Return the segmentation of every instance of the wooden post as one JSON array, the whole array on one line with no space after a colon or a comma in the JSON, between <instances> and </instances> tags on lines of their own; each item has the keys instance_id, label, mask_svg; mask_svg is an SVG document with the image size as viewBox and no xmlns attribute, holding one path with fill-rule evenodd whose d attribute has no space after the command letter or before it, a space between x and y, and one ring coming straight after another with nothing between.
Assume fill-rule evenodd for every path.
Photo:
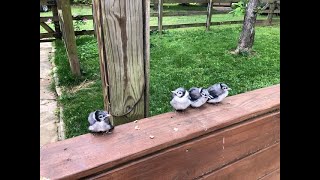
<instances>
[{"instance_id":1,"label":"wooden post","mask_svg":"<svg viewBox=\"0 0 320 180\"><path fill-rule=\"evenodd\" d=\"M100 68L102 83L105 109L112 115L111 119L115 125L121 124L148 116L149 85L149 22L149 0L93 0L94 16L98 44L100 64Z\"/></svg>"},{"instance_id":2,"label":"wooden post","mask_svg":"<svg viewBox=\"0 0 320 180\"><path fill-rule=\"evenodd\" d=\"M162 34L162 29L163 15L163 0L159 0L158 5L158 28L159 34Z\"/></svg>"},{"instance_id":3,"label":"wooden post","mask_svg":"<svg viewBox=\"0 0 320 180\"><path fill-rule=\"evenodd\" d=\"M268 25L272 25L272 20L275 8L276 2L275 1L269 4L269 11L267 19L268 21Z\"/></svg>"},{"instance_id":4,"label":"wooden post","mask_svg":"<svg viewBox=\"0 0 320 180\"><path fill-rule=\"evenodd\" d=\"M96 34L95 21L93 17L93 21L94 35L95 39L96 38ZM92 4L92 14L94 17L94 8Z\"/></svg>"},{"instance_id":5,"label":"wooden post","mask_svg":"<svg viewBox=\"0 0 320 180\"><path fill-rule=\"evenodd\" d=\"M207 31L210 30L211 20L212 14L212 10L213 0L209 0L207 10L207 16L206 25L206 29Z\"/></svg>"},{"instance_id":6,"label":"wooden post","mask_svg":"<svg viewBox=\"0 0 320 180\"><path fill-rule=\"evenodd\" d=\"M61 39L62 34L60 28L59 21L58 21L54 19L58 19L58 11L57 4L57 0L54 0L54 4L52 6L52 10L51 8L53 15L53 20L55 31L55 35L53 36L57 39Z\"/></svg>"},{"instance_id":7,"label":"wooden post","mask_svg":"<svg viewBox=\"0 0 320 180\"><path fill-rule=\"evenodd\" d=\"M72 15L71 13L70 0L59 0L58 3L58 14L59 18L60 26L62 30L63 37L67 53L71 69L73 75L77 76L81 76L80 70L80 66L78 57L74 31Z\"/></svg>"}]
</instances>

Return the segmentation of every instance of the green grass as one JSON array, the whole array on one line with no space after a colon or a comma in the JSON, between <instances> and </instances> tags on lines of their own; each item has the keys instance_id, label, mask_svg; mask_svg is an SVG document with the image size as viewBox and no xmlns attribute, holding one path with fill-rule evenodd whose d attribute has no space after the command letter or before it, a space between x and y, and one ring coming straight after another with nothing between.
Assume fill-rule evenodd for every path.
<instances>
[{"instance_id":1,"label":"green grass","mask_svg":"<svg viewBox=\"0 0 320 180\"><path fill-rule=\"evenodd\" d=\"M236 56L229 53L229 51L235 49L241 28L241 25L226 25L224 26L215 26L211 31L205 32L205 27L168 30L161 37L153 33L150 38L151 44L150 54L151 58L150 67L150 113L152 116L173 110L169 104L171 96L170 91L181 86L188 88L195 86L199 86L206 87L217 82L225 82L233 89L230 95L233 95L279 83L280 81L279 68L280 56L280 25L271 27L257 27L254 46L255 54L250 56ZM84 73L83 77L79 79L75 79L70 73L70 68L62 41L56 41L55 62L57 66L57 72L60 80L59 85L63 87L63 94L59 102L63 105L64 109L63 115L66 126L66 137L68 138L87 133L88 124L87 119L88 114L92 111L103 108L103 101L100 77L97 43L93 36L83 36L77 38L77 45L81 68Z\"/></svg>"}]
</instances>

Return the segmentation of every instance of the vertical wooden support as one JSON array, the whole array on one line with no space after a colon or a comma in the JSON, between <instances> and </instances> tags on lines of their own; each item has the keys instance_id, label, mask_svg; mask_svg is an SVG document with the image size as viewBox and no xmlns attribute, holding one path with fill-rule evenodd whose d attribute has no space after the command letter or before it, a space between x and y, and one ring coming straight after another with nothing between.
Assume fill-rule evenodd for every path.
<instances>
[{"instance_id":1,"label":"vertical wooden support","mask_svg":"<svg viewBox=\"0 0 320 180\"><path fill-rule=\"evenodd\" d=\"M73 75L77 76L81 76L80 70L80 66L78 57L74 31L72 15L71 13L70 0L59 0L58 3L58 14L59 18L60 26L62 30L63 37L67 53L71 69Z\"/></svg>"},{"instance_id":2,"label":"vertical wooden support","mask_svg":"<svg viewBox=\"0 0 320 180\"><path fill-rule=\"evenodd\" d=\"M163 15L163 0L159 0L158 3L158 28L159 34L162 34L162 29Z\"/></svg>"},{"instance_id":3,"label":"vertical wooden support","mask_svg":"<svg viewBox=\"0 0 320 180\"><path fill-rule=\"evenodd\" d=\"M275 8L276 4L276 3L274 0L273 2L269 4L269 11L267 19L268 21L268 25L272 25L272 20Z\"/></svg>"},{"instance_id":4,"label":"vertical wooden support","mask_svg":"<svg viewBox=\"0 0 320 180\"><path fill-rule=\"evenodd\" d=\"M105 108L112 115L111 119L115 125L121 124L148 116L148 106L149 94L148 89L149 77L149 8L150 4L149 0L93 0L94 16L99 50L100 66Z\"/></svg>"},{"instance_id":5,"label":"vertical wooden support","mask_svg":"<svg viewBox=\"0 0 320 180\"><path fill-rule=\"evenodd\" d=\"M209 0L207 10L207 14L206 25L206 29L207 31L210 30L211 20L212 14L212 10L213 0Z\"/></svg>"},{"instance_id":6,"label":"vertical wooden support","mask_svg":"<svg viewBox=\"0 0 320 180\"><path fill-rule=\"evenodd\" d=\"M55 35L53 36L57 39L61 39L62 34L60 28L59 21L54 20L57 19L59 19L58 16L57 0L54 0L54 5L52 5L52 10L51 8L53 15L53 20L55 31Z\"/></svg>"},{"instance_id":7,"label":"vertical wooden support","mask_svg":"<svg viewBox=\"0 0 320 180\"><path fill-rule=\"evenodd\" d=\"M95 39L96 38L96 34L95 21L93 17L93 21L94 35ZM94 17L94 6L92 4L92 14Z\"/></svg>"}]
</instances>

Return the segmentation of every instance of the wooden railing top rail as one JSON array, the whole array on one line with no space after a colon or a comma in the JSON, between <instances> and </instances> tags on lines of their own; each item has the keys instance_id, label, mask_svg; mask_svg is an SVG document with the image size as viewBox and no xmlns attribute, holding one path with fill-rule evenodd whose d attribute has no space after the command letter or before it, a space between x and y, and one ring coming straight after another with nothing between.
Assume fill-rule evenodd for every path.
<instances>
[{"instance_id":1,"label":"wooden railing top rail","mask_svg":"<svg viewBox=\"0 0 320 180\"><path fill-rule=\"evenodd\" d=\"M139 120L137 123L132 122L115 127L113 133L99 136L91 134L87 134L43 146L40 150L40 175L47 178L54 179L76 179L103 172L109 171L130 161L136 160L161 150L215 131L228 126L280 109L280 84L228 97L222 103L214 105L207 104L198 109L190 108L183 112L171 112ZM138 130L134 129L137 124L141 128ZM154 136L153 140L148 136ZM178 131L173 130L178 127Z\"/></svg>"}]
</instances>

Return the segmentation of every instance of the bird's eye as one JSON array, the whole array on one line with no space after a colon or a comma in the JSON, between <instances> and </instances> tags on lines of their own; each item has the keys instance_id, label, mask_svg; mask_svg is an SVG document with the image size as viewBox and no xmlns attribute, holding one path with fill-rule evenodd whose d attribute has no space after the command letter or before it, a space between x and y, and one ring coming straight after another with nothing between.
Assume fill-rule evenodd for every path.
<instances>
[{"instance_id":1,"label":"bird's eye","mask_svg":"<svg viewBox=\"0 0 320 180\"><path fill-rule=\"evenodd\" d=\"M101 116L100 114L99 118L103 118L102 114Z\"/></svg>"}]
</instances>

